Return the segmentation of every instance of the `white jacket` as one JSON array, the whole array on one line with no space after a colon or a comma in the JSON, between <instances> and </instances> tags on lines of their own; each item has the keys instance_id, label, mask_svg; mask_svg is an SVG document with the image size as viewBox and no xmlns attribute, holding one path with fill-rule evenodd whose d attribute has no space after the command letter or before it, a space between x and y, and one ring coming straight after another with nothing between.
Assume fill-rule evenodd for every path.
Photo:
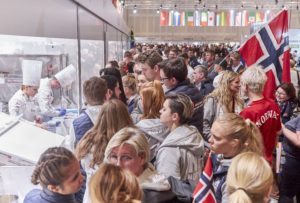
<instances>
[{"instance_id":1,"label":"white jacket","mask_svg":"<svg viewBox=\"0 0 300 203\"><path fill-rule=\"evenodd\" d=\"M9 109L9 114L13 116L19 116L22 114L23 114L22 118L28 121L34 121L39 114L40 114L40 110L36 97L29 97L20 89L15 93L9 101L8 105Z\"/></svg>"},{"instance_id":2,"label":"white jacket","mask_svg":"<svg viewBox=\"0 0 300 203\"><path fill-rule=\"evenodd\" d=\"M59 114L52 105L53 99L54 99L53 95L53 91L50 84L51 78L44 78L40 80L40 85L37 96L38 101L41 111L42 114L47 116L54 117L58 116Z\"/></svg>"}]
</instances>

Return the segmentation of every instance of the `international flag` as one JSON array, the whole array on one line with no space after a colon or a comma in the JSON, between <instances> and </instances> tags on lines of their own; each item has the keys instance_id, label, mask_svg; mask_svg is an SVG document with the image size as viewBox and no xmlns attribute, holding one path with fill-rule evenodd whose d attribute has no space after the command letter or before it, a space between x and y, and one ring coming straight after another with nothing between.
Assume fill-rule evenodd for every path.
<instances>
[{"instance_id":1,"label":"international flag","mask_svg":"<svg viewBox=\"0 0 300 203\"><path fill-rule=\"evenodd\" d=\"M242 26L242 12L237 12L235 18L235 26Z\"/></svg>"},{"instance_id":2,"label":"international flag","mask_svg":"<svg viewBox=\"0 0 300 203\"><path fill-rule=\"evenodd\" d=\"M216 15L216 26L221 26L221 15L222 14L218 13Z\"/></svg>"},{"instance_id":3,"label":"international flag","mask_svg":"<svg viewBox=\"0 0 300 203\"><path fill-rule=\"evenodd\" d=\"M167 11L161 11L160 14L160 26L167 26L168 24L169 16L169 12Z\"/></svg>"},{"instance_id":4,"label":"international flag","mask_svg":"<svg viewBox=\"0 0 300 203\"><path fill-rule=\"evenodd\" d=\"M224 11L222 11L221 14L221 26L226 26L227 18L226 12Z\"/></svg>"},{"instance_id":5,"label":"international flag","mask_svg":"<svg viewBox=\"0 0 300 203\"><path fill-rule=\"evenodd\" d=\"M194 24L194 13L191 11L187 11L186 14L186 19L187 17L186 23L187 21L187 26L193 26Z\"/></svg>"},{"instance_id":6,"label":"international flag","mask_svg":"<svg viewBox=\"0 0 300 203\"><path fill-rule=\"evenodd\" d=\"M173 26L173 22L174 12L172 9L169 13L169 20L168 24L169 26Z\"/></svg>"},{"instance_id":7,"label":"international flag","mask_svg":"<svg viewBox=\"0 0 300 203\"><path fill-rule=\"evenodd\" d=\"M208 26L215 26L215 12L209 11L208 14Z\"/></svg>"},{"instance_id":8,"label":"international flag","mask_svg":"<svg viewBox=\"0 0 300 203\"><path fill-rule=\"evenodd\" d=\"M256 12L256 22L258 23L263 22L264 18L264 12Z\"/></svg>"},{"instance_id":9,"label":"international flag","mask_svg":"<svg viewBox=\"0 0 300 203\"><path fill-rule=\"evenodd\" d=\"M180 20L180 24L181 26L185 26L186 24L186 22L185 11L182 11L181 14Z\"/></svg>"},{"instance_id":10,"label":"international flag","mask_svg":"<svg viewBox=\"0 0 300 203\"><path fill-rule=\"evenodd\" d=\"M256 21L256 12L254 11L249 11L249 16L248 20L250 24L257 22Z\"/></svg>"},{"instance_id":11,"label":"international flag","mask_svg":"<svg viewBox=\"0 0 300 203\"><path fill-rule=\"evenodd\" d=\"M239 51L246 66L247 67L254 65L261 65L263 68L268 78L267 82L264 89L264 96L268 98L274 98L274 93L276 86L283 82L290 82L290 57L289 53L288 30L288 10L283 10L279 13L270 21L263 27L251 36L239 49Z\"/></svg>"},{"instance_id":12,"label":"international flag","mask_svg":"<svg viewBox=\"0 0 300 203\"><path fill-rule=\"evenodd\" d=\"M244 10L242 12L242 26L248 26L249 22L248 24L248 11Z\"/></svg>"},{"instance_id":13,"label":"international flag","mask_svg":"<svg viewBox=\"0 0 300 203\"><path fill-rule=\"evenodd\" d=\"M235 26L235 11L234 10L230 10L228 17L228 25L231 26Z\"/></svg>"},{"instance_id":14,"label":"international flag","mask_svg":"<svg viewBox=\"0 0 300 203\"><path fill-rule=\"evenodd\" d=\"M180 17L181 17L179 12L178 11L174 11L173 14L174 15L173 18L173 26L180 26Z\"/></svg>"},{"instance_id":15,"label":"international flag","mask_svg":"<svg viewBox=\"0 0 300 203\"><path fill-rule=\"evenodd\" d=\"M200 17L200 13L197 9L194 13L194 26L200 26L200 19L201 21Z\"/></svg>"},{"instance_id":16,"label":"international flag","mask_svg":"<svg viewBox=\"0 0 300 203\"><path fill-rule=\"evenodd\" d=\"M213 173L213 167L212 163L211 154L210 154L206 162L205 167L201 175L198 183L193 193L194 202L197 203L217 203L215 196L213 187L212 183Z\"/></svg>"},{"instance_id":17,"label":"international flag","mask_svg":"<svg viewBox=\"0 0 300 203\"><path fill-rule=\"evenodd\" d=\"M208 26L208 12L204 11L202 11L201 14L201 26Z\"/></svg>"}]
</instances>

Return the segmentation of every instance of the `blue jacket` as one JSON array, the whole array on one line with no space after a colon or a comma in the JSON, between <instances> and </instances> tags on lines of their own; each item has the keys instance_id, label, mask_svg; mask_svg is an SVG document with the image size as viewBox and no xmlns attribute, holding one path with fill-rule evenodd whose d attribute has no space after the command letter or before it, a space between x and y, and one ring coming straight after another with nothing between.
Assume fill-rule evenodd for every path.
<instances>
[{"instance_id":1,"label":"blue jacket","mask_svg":"<svg viewBox=\"0 0 300 203\"><path fill-rule=\"evenodd\" d=\"M190 97L190 98L194 104L194 111L193 115L191 119L188 123L189 125L193 125L198 129L202 136L203 128L203 97L200 93L200 92L198 88L193 85L195 84L190 83L189 79L187 79L179 83L173 88L164 93L166 95L174 93L181 93L185 94Z\"/></svg>"},{"instance_id":2,"label":"blue jacket","mask_svg":"<svg viewBox=\"0 0 300 203\"><path fill-rule=\"evenodd\" d=\"M57 193L55 193L46 189L41 190L39 189L34 189L27 194L23 202L24 203L77 203L73 194L71 195L64 195Z\"/></svg>"},{"instance_id":3,"label":"blue jacket","mask_svg":"<svg viewBox=\"0 0 300 203\"><path fill-rule=\"evenodd\" d=\"M94 125L92 121L88 115L85 111L83 111L78 118L76 118L73 122L74 129L75 133L76 140L75 144L77 144L85 134L88 130L90 130Z\"/></svg>"}]
</instances>

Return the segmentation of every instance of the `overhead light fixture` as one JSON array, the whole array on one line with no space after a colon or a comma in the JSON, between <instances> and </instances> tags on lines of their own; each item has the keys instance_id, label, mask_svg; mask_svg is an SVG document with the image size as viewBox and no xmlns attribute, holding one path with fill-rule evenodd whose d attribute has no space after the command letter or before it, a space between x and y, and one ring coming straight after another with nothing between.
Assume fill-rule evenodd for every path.
<instances>
[{"instance_id":1,"label":"overhead light fixture","mask_svg":"<svg viewBox=\"0 0 300 203\"><path fill-rule=\"evenodd\" d=\"M138 6L134 5L133 13L137 13L137 7Z\"/></svg>"},{"instance_id":2,"label":"overhead light fixture","mask_svg":"<svg viewBox=\"0 0 300 203\"><path fill-rule=\"evenodd\" d=\"M163 7L161 3L160 8L161 10Z\"/></svg>"},{"instance_id":3,"label":"overhead light fixture","mask_svg":"<svg viewBox=\"0 0 300 203\"><path fill-rule=\"evenodd\" d=\"M122 6L124 7L125 5L125 0L122 0L120 1Z\"/></svg>"},{"instance_id":4,"label":"overhead light fixture","mask_svg":"<svg viewBox=\"0 0 300 203\"><path fill-rule=\"evenodd\" d=\"M160 13L160 9L157 9L156 13L159 14Z\"/></svg>"}]
</instances>

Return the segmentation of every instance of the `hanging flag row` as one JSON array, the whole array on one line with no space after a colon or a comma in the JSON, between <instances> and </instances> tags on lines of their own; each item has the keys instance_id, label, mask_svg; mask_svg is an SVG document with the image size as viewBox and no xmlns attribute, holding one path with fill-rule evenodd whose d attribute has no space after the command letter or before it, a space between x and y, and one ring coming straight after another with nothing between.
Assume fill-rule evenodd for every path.
<instances>
[{"instance_id":1,"label":"hanging flag row","mask_svg":"<svg viewBox=\"0 0 300 203\"><path fill-rule=\"evenodd\" d=\"M220 11L216 12L212 11L176 11L162 10L160 13L160 26L248 26L249 24L266 22L275 15L269 11L248 11L250 10L236 11L232 10L228 11Z\"/></svg>"}]
</instances>

